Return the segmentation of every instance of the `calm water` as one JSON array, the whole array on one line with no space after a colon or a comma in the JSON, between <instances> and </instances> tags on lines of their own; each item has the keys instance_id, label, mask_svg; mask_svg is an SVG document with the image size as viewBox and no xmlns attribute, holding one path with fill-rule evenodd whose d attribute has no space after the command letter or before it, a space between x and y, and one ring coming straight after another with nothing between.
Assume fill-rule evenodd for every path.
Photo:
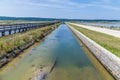
<instances>
[{"instance_id":1,"label":"calm water","mask_svg":"<svg viewBox=\"0 0 120 80\"><path fill-rule=\"evenodd\" d=\"M48 67L52 65L53 63L53 58L54 60L55 56L58 56L58 61L55 67L51 73L48 77L47 80L104 80L104 79L88 58L85 53L82 49L81 47L73 35L66 25L61 25L59 28L54 31L48 36L47 35L46 39L37 46L30 50L28 53L24 54L24 56L19 57L20 59L16 61L18 63L12 63L9 67L2 71L0 71L0 80L27 80L32 76L35 69L40 67L40 66L44 67L48 66Z\"/></svg>"}]
</instances>

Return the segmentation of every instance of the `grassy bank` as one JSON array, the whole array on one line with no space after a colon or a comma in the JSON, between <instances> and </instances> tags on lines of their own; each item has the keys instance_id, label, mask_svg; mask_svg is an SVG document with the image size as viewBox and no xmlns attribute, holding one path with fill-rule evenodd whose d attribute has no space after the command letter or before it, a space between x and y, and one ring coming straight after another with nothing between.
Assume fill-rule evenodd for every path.
<instances>
[{"instance_id":1,"label":"grassy bank","mask_svg":"<svg viewBox=\"0 0 120 80\"><path fill-rule=\"evenodd\" d=\"M0 38L0 55L3 54L5 54L10 51L14 49L15 48L19 47L28 42L31 40L33 40L37 41L38 37L42 34L48 32L46 31L51 30L57 27L59 24L55 24L53 25L44 27L37 29L30 30L22 33L17 33L12 35L6 36Z\"/></svg>"},{"instance_id":2,"label":"grassy bank","mask_svg":"<svg viewBox=\"0 0 120 80\"><path fill-rule=\"evenodd\" d=\"M120 38L115 37L113 36L98 32L90 30L83 28L70 24L68 25L70 25L74 28L76 29L88 37L93 40L97 43L111 52L119 57L120 57Z\"/></svg>"}]
</instances>

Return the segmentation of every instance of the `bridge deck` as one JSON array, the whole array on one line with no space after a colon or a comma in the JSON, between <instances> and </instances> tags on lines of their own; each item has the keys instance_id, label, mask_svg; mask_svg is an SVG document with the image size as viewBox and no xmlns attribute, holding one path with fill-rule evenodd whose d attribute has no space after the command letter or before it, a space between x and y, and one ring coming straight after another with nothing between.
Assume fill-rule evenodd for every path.
<instances>
[{"instance_id":1,"label":"bridge deck","mask_svg":"<svg viewBox=\"0 0 120 80\"><path fill-rule=\"evenodd\" d=\"M59 22L44 22L42 23L22 23L8 24L1 24L0 26L0 30L1 36L5 36L5 32L7 31L10 33L8 35L12 34L11 33L11 31L14 31L15 34L18 29L20 33L21 32L29 30L42 27L50 25L57 23ZM21 30L22 30L23 31L21 31Z\"/></svg>"}]
</instances>

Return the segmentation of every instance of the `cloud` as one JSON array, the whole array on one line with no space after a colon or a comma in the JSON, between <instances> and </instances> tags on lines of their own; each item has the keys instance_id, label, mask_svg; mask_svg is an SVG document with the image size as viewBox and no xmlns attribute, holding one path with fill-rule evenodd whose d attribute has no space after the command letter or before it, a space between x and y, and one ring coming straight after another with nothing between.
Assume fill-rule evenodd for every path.
<instances>
[{"instance_id":1,"label":"cloud","mask_svg":"<svg viewBox=\"0 0 120 80\"><path fill-rule=\"evenodd\" d=\"M100 7L112 10L119 11L120 11L120 8L118 7L111 6L107 5L100 5Z\"/></svg>"},{"instance_id":2,"label":"cloud","mask_svg":"<svg viewBox=\"0 0 120 80\"><path fill-rule=\"evenodd\" d=\"M120 7L116 6L111 6L113 5L109 4L110 3L114 0L97 0L99 1L95 1L87 3L80 3L70 2L70 0L67 4L72 6L76 8L83 8L94 7L107 9L116 11L120 11ZM118 0L116 0L116 1L117 1Z\"/></svg>"},{"instance_id":3,"label":"cloud","mask_svg":"<svg viewBox=\"0 0 120 80\"><path fill-rule=\"evenodd\" d=\"M63 6L54 4L41 3L34 3L28 2L30 3L26 3L27 5L40 7L53 8L65 8Z\"/></svg>"},{"instance_id":4,"label":"cloud","mask_svg":"<svg viewBox=\"0 0 120 80\"><path fill-rule=\"evenodd\" d=\"M28 6L40 7L49 8L65 8L59 4L56 4L43 2L36 0L36 3L35 0L34 1L32 0L12 0L14 1L8 0L1 0L0 4L4 6L7 2L8 7L9 6L13 5L14 6L15 5L25 6L23 5ZM16 7L17 7L18 6L16 6Z\"/></svg>"},{"instance_id":5,"label":"cloud","mask_svg":"<svg viewBox=\"0 0 120 80\"><path fill-rule=\"evenodd\" d=\"M14 1L8 0L1 0L1 3L0 4L5 4L7 2L9 4L18 4L22 6L23 5L24 5L28 6L26 5L31 6L41 7L48 8L52 8L67 9L74 9L72 10L77 9L86 8L90 7L94 7L106 9L111 10L120 11L119 7L113 6L110 4L108 3L110 3L114 0L90 0L92 1L87 3L79 2L80 3L70 0L43 0L45 1L41 0L12 0Z\"/></svg>"},{"instance_id":6,"label":"cloud","mask_svg":"<svg viewBox=\"0 0 120 80\"><path fill-rule=\"evenodd\" d=\"M108 2L106 3L113 1L111 0L101 0L101 2Z\"/></svg>"}]
</instances>

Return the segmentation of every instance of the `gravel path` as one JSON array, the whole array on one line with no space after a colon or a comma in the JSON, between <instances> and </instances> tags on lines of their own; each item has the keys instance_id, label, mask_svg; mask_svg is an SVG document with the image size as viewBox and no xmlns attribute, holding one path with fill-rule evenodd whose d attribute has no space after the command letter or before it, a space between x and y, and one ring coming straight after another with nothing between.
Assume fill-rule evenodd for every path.
<instances>
[{"instance_id":1,"label":"gravel path","mask_svg":"<svg viewBox=\"0 0 120 80\"><path fill-rule=\"evenodd\" d=\"M87 28L87 29L95 31L104 33L110 35L120 38L120 31L112 30L104 28L102 28L91 26L83 25L75 23L71 23L71 24L82 27L83 28Z\"/></svg>"}]
</instances>

